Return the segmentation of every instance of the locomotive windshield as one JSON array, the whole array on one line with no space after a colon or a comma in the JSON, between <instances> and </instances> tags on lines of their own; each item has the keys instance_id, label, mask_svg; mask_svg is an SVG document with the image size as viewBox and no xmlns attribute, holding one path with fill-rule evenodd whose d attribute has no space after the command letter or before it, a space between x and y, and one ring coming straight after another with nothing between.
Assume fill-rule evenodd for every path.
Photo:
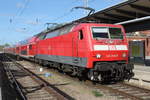
<instances>
[{"instance_id":1,"label":"locomotive windshield","mask_svg":"<svg viewBox=\"0 0 150 100\"><path fill-rule=\"evenodd\" d=\"M109 32L111 40L112 39L123 39L123 34L121 30L121 28L109 28Z\"/></svg>"},{"instance_id":2,"label":"locomotive windshield","mask_svg":"<svg viewBox=\"0 0 150 100\"><path fill-rule=\"evenodd\" d=\"M93 38L108 38L108 29L105 27L94 27L92 28Z\"/></svg>"},{"instance_id":3,"label":"locomotive windshield","mask_svg":"<svg viewBox=\"0 0 150 100\"><path fill-rule=\"evenodd\" d=\"M92 28L93 38L104 38L117 39L123 39L123 35L121 29L122 28L118 28L106 27L94 27Z\"/></svg>"}]
</instances>

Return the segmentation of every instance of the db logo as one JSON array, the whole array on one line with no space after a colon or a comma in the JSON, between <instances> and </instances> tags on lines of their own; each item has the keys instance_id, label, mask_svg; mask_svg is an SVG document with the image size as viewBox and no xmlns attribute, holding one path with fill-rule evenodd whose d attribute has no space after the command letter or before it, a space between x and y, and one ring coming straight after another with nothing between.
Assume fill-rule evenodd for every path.
<instances>
[{"instance_id":1,"label":"db logo","mask_svg":"<svg viewBox=\"0 0 150 100\"><path fill-rule=\"evenodd\" d=\"M109 50L116 50L116 49L115 45L109 45Z\"/></svg>"}]
</instances>

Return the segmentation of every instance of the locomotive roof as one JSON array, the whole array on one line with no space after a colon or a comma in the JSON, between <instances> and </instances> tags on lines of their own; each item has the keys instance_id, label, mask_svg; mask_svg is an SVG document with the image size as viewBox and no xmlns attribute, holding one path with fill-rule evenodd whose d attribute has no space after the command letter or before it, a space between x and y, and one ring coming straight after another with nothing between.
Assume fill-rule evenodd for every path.
<instances>
[{"instance_id":1,"label":"locomotive roof","mask_svg":"<svg viewBox=\"0 0 150 100\"><path fill-rule=\"evenodd\" d=\"M85 24L104 24L111 25L108 23L101 23L97 21L85 21L87 22L82 21L84 22L80 21L76 20L78 21L74 21L70 23L63 24L59 26L57 26L51 29L47 30L47 29L43 31L38 34L35 35L35 37L37 37L41 35L46 34L52 31L60 29L67 26L72 25Z\"/></svg>"},{"instance_id":2,"label":"locomotive roof","mask_svg":"<svg viewBox=\"0 0 150 100\"><path fill-rule=\"evenodd\" d=\"M51 28L52 29L47 29L43 31L38 34L34 35L37 36L38 36L42 34L47 34L49 32L62 28L66 26L68 26L74 24L72 21L71 23L67 23L59 25L58 23L58 26Z\"/></svg>"}]
</instances>

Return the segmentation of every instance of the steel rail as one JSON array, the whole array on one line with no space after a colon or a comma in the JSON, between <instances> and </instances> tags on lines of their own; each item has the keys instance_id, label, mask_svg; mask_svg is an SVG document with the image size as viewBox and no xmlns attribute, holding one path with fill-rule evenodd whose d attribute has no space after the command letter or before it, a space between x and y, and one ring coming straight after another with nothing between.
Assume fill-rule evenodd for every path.
<instances>
[{"instance_id":1,"label":"steel rail","mask_svg":"<svg viewBox=\"0 0 150 100\"><path fill-rule=\"evenodd\" d=\"M127 98L129 98L133 100L145 100L141 98L140 98L129 93L127 93L123 91L116 89L115 89L111 87L106 86L102 85L104 86L98 86L98 87L109 90L110 92L118 94Z\"/></svg>"},{"instance_id":2,"label":"steel rail","mask_svg":"<svg viewBox=\"0 0 150 100\"><path fill-rule=\"evenodd\" d=\"M150 81L142 79L140 79L144 82L150 83ZM141 80L137 78L132 78L130 79L137 80Z\"/></svg>"},{"instance_id":3,"label":"steel rail","mask_svg":"<svg viewBox=\"0 0 150 100\"><path fill-rule=\"evenodd\" d=\"M111 86L113 87L105 86L101 86L108 89L109 90L111 90L111 92L116 92L120 94L121 95L125 96L134 100L147 100L149 99L145 99L140 96L149 96L150 94L150 90L148 89L147 89L133 85L131 85L123 82L121 83L116 84L120 86L118 87L122 87L120 89L122 89L123 86L123 88L128 89L129 88L130 89L134 89L129 91L134 91L132 92L136 91L135 92L145 93L147 94L139 95L134 95L134 93L128 93L128 92L124 90L120 90L115 88L114 89L115 85L114 84L114 88L113 85Z\"/></svg>"},{"instance_id":4,"label":"steel rail","mask_svg":"<svg viewBox=\"0 0 150 100\"><path fill-rule=\"evenodd\" d=\"M5 72L6 70L7 74L10 78L9 78L11 83L16 85L15 86L15 87L19 93L22 99L23 100L27 100L27 99L24 92L22 90L21 86L17 80L16 79L13 73L13 71L12 73L8 67L10 66L4 66L6 67Z\"/></svg>"},{"instance_id":5,"label":"steel rail","mask_svg":"<svg viewBox=\"0 0 150 100\"><path fill-rule=\"evenodd\" d=\"M143 92L150 93L150 89L148 89L140 87L133 85L125 83L120 83L120 84L125 86L132 87L139 90Z\"/></svg>"}]
</instances>

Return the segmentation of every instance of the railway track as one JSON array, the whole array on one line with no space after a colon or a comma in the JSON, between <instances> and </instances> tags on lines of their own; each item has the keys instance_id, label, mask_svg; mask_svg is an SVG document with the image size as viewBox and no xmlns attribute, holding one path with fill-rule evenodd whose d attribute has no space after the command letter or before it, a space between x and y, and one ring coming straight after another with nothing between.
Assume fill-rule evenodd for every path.
<instances>
[{"instance_id":1,"label":"railway track","mask_svg":"<svg viewBox=\"0 0 150 100\"><path fill-rule=\"evenodd\" d=\"M93 86L93 82L92 82L88 80L86 82L85 80L85 85L89 86L94 87L103 91L104 90L105 92L105 90L109 91L110 95L112 93L116 95L120 100L120 98L124 100L150 100L150 90L148 89L143 88L133 85L128 84L124 82L117 83L113 84L108 84L102 85L104 84L94 83L94 84ZM73 79L75 81L80 81L76 78L73 78L65 74L59 73L58 74L65 76L65 77Z\"/></svg>"},{"instance_id":2,"label":"railway track","mask_svg":"<svg viewBox=\"0 0 150 100\"><path fill-rule=\"evenodd\" d=\"M22 100L74 100L74 98L73 98L64 92L60 90L51 84L40 77L39 76L28 69L26 68L22 65L18 63L14 60L9 57L7 57L3 55L3 60L5 67L6 72L9 78L12 82L13 86L15 83L16 88L20 94L20 95L22 98Z\"/></svg>"},{"instance_id":3,"label":"railway track","mask_svg":"<svg viewBox=\"0 0 150 100\"><path fill-rule=\"evenodd\" d=\"M126 100L150 100L150 90L148 89L143 88L128 84L123 82L114 84L105 84L105 85L97 83L93 85L93 82L92 82L88 80L86 82L85 80L85 85L89 86L94 87L103 91L104 90L105 92L105 90L109 91L110 95L112 93L117 96L118 96L119 100L121 97L121 99ZM74 80L75 81L80 81L76 78L73 78L65 74L59 73L57 74L60 74L62 77L62 75L68 78L70 78Z\"/></svg>"},{"instance_id":4,"label":"railway track","mask_svg":"<svg viewBox=\"0 0 150 100\"><path fill-rule=\"evenodd\" d=\"M150 83L150 81L142 79L141 80L141 81L145 82ZM132 78L130 79L139 81L140 79L136 78Z\"/></svg>"},{"instance_id":5,"label":"railway track","mask_svg":"<svg viewBox=\"0 0 150 100\"><path fill-rule=\"evenodd\" d=\"M98 84L94 85L93 84L91 81L86 81L84 84L88 86L90 86L94 87L103 91L104 89L104 91L106 90L111 94L115 95L116 96L120 99L120 98L124 100L150 100L150 90L146 89L131 85L124 83L110 84L104 85L96 83ZM77 78L73 78L65 74L57 73L60 74L62 76L73 79L74 81L78 81L78 79ZM51 69L46 69L49 70Z\"/></svg>"},{"instance_id":6,"label":"railway track","mask_svg":"<svg viewBox=\"0 0 150 100\"><path fill-rule=\"evenodd\" d=\"M85 82L85 86L86 85L94 87L97 87L95 88L102 90L100 89L107 90L111 93L116 94L118 94L115 96L118 96L119 99L120 97L125 100L150 100L150 90L142 88L132 85L124 83L125 82L120 83L105 85L99 84L93 85L93 82L92 82L88 80ZM73 78L65 74L59 73L57 74L63 75L68 78L70 78L74 80L75 81L79 80L77 78Z\"/></svg>"},{"instance_id":7,"label":"railway track","mask_svg":"<svg viewBox=\"0 0 150 100\"><path fill-rule=\"evenodd\" d=\"M142 88L132 85L124 83L117 83L119 84L104 85L99 85L98 88L101 88L109 90L111 93L114 93L118 95L122 96L122 98L125 98L131 100L150 100L150 90Z\"/></svg>"},{"instance_id":8,"label":"railway track","mask_svg":"<svg viewBox=\"0 0 150 100\"><path fill-rule=\"evenodd\" d=\"M148 89L141 88L136 86L124 83L124 82L113 84L101 85L103 84L96 83L96 85L93 85L93 82L92 82L88 80L85 82L85 85L94 87L101 90L103 89L105 92L105 90L109 91L110 95L112 93L116 95L117 96L119 97L117 98L122 98L124 100L150 100L150 90ZM65 77L73 79L74 81L78 81L78 80L77 78L73 78L65 74L59 73L58 74L65 76Z\"/></svg>"}]
</instances>

